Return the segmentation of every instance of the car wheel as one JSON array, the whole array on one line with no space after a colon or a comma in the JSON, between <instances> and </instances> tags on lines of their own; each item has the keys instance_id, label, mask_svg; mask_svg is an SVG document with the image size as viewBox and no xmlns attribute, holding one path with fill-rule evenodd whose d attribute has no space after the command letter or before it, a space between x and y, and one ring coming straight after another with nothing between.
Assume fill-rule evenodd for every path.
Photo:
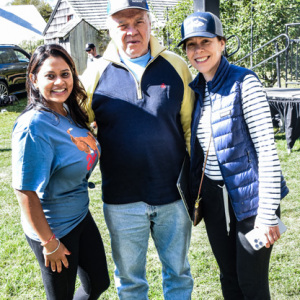
<instances>
[{"instance_id":1,"label":"car wheel","mask_svg":"<svg viewBox=\"0 0 300 300\"><path fill-rule=\"evenodd\" d=\"M5 83L0 81L0 98L2 98L4 96L8 96L9 94L8 88L6 84Z\"/></svg>"}]
</instances>

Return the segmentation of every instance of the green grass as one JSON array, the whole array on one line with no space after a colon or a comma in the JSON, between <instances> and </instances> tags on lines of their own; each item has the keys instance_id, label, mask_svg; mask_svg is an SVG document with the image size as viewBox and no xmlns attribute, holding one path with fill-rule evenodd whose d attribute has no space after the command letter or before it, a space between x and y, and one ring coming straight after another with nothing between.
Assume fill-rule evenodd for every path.
<instances>
[{"instance_id":1,"label":"green grass","mask_svg":"<svg viewBox=\"0 0 300 300\"><path fill-rule=\"evenodd\" d=\"M0 114L0 245L0 299L17 299L21 300L34 299L46 299L40 274L38 264L25 239L20 223L20 210L11 186L11 148L10 139L12 127L15 119L24 107L26 99L23 99L18 105L4 107L8 111ZM291 154L287 155L285 137L283 133L276 136L276 141L283 171L291 192L282 202L282 219L289 229L276 244L272 253L270 268L270 282L272 299L277 300L292 299L300 299L300 245L299 232L300 202L299 198L300 192L300 143L298 139ZM195 283L193 293L193 300L204 299L222 299L219 281L218 267L212 254L205 232L203 221L199 226L193 229L189 258ZM90 190L91 202L91 211L100 230L105 246L111 280L111 286L101 297L101 299L112 300L117 299L113 278L114 267L111 255L109 235L104 221L101 198L101 179L98 167L91 177L97 188ZM149 298L157 300L163 299L161 284L161 266L152 241L150 239L148 255L147 272L147 277L150 285Z\"/></svg>"}]
</instances>

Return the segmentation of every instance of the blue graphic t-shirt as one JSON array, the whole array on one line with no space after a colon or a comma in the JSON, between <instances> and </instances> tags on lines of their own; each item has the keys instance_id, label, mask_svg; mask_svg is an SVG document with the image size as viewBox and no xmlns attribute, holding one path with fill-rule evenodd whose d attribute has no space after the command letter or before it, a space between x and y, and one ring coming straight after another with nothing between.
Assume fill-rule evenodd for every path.
<instances>
[{"instance_id":1,"label":"blue graphic t-shirt","mask_svg":"<svg viewBox=\"0 0 300 300\"><path fill-rule=\"evenodd\" d=\"M89 200L88 191L88 180L97 162L100 155L100 147L97 141L88 130L76 126L69 115L66 117L59 115L59 118L50 112L31 110L20 117L14 127L12 138L12 184L13 188L20 190L36 191L40 199L46 219L57 238L61 238L67 234L83 220L88 211ZM24 217L22 215L22 224L25 234L30 238L39 241L38 237Z\"/></svg>"}]
</instances>

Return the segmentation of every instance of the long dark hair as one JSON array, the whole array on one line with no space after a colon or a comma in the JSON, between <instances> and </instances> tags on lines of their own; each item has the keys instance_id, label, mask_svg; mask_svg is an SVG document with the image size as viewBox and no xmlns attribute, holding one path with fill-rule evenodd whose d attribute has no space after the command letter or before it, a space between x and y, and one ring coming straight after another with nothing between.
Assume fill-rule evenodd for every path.
<instances>
[{"instance_id":1,"label":"long dark hair","mask_svg":"<svg viewBox=\"0 0 300 300\"><path fill-rule=\"evenodd\" d=\"M88 119L87 113L83 109L83 104L87 99L87 95L83 86L79 79L73 59L63 47L57 44L48 44L37 47L30 60L27 70L26 88L28 100L27 105L22 114L32 109L51 111L58 117L60 116L50 109L47 104L47 100L43 97L38 89L34 86L33 82L36 78L39 71L45 60L51 57L60 57L69 65L73 78L73 89L70 95L66 101L71 117L78 126L88 129L87 123ZM30 76L32 76L30 80Z\"/></svg>"}]
</instances>

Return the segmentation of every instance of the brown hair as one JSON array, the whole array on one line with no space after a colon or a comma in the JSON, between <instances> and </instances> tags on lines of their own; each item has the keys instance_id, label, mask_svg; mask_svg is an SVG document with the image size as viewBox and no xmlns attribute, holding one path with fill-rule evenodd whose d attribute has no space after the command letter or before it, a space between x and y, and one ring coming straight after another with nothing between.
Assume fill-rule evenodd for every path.
<instances>
[{"instance_id":1,"label":"brown hair","mask_svg":"<svg viewBox=\"0 0 300 300\"><path fill-rule=\"evenodd\" d=\"M39 71L45 60L51 57L60 57L67 63L70 68L72 74L73 80L73 89L70 95L66 101L71 116L75 123L81 127L88 128L86 124L88 122L88 118L86 112L82 109L82 105L87 99L87 95L82 84L79 79L78 74L76 70L75 64L72 58L66 50L61 46L57 44L48 44L37 47L35 51L31 57L27 70L26 87L28 99L27 105L23 113L31 109L45 110L50 111L57 115L56 113L51 110L48 106L47 101L41 94L39 90L34 86L33 82L36 78Z\"/></svg>"}]
</instances>

